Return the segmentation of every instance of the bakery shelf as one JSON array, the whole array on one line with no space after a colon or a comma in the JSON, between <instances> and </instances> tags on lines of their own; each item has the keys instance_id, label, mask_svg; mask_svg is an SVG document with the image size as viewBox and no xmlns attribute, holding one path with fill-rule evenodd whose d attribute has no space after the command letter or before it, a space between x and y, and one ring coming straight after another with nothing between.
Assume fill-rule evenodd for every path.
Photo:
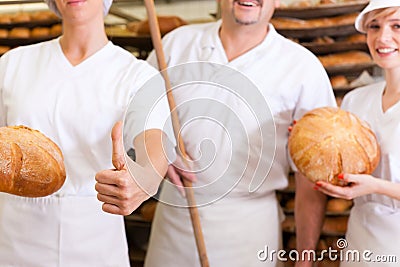
<instances>
[{"instance_id":1,"label":"bakery shelf","mask_svg":"<svg viewBox=\"0 0 400 267\"><path fill-rule=\"evenodd\" d=\"M59 19L51 19L47 20L41 20L26 22L20 22L4 23L0 23L0 29L11 29L17 27L21 27L32 28L37 27L50 26L61 23L61 20Z\"/></svg>"},{"instance_id":2,"label":"bakery shelf","mask_svg":"<svg viewBox=\"0 0 400 267\"><path fill-rule=\"evenodd\" d=\"M302 42L301 45L305 47L315 54L321 55L322 54L327 54L332 53L343 52L351 50L357 50L364 51L368 52L368 47L366 43L364 42L355 42L337 41L337 42L326 44L315 43L309 42Z\"/></svg>"},{"instance_id":3,"label":"bakery shelf","mask_svg":"<svg viewBox=\"0 0 400 267\"><path fill-rule=\"evenodd\" d=\"M335 36L333 37L341 36L345 36L357 33L356 29L355 29L354 25L343 25L339 26L319 27L307 29L293 29L277 28L276 30L281 34L287 37L294 38L298 38L309 39L324 36Z\"/></svg>"},{"instance_id":4,"label":"bakery shelf","mask_svg":"<svg viewBox=\"0 0 400 267\"><path fill-rule=\"evenodd\" d=\"M275 9L274 17L290 17L304 19L333 16L355 12L359 12L368 4L368 0L364 0L360 1L354 1L337 4L326 4L307 7L285 7Z\"/></svg>"},{"instance_id":5,"label":"bakery shelf","mask_svg":"<svg viewBox=\"0 0 400 267\"><path fill-rule=\"evenodd\" d=\"M348 210L341 212L337 212L327 211L326 210L325 215L330 216L346 216L350 215L350 210ZM292 209L282 208L282 210L283 210L285 214L289 215L293 215L294 214L294 210Z\"/></svg>"},{"instance_id":6,"label":"bakery shelf","mask_svg":"<svg viewBox=\"0 0 400 267\"><path fill-rule=\"evenodd\" d=\"M372 69L377 66L374 62L368 62L370 63L350 64L346 64L333 66L325 67L325 69L329 75L333 75L361 73L365 70Z\"/></svg>"},{"instance_id":7,"label":"bakery shelf","mask_svg":"<svg viewBox=\"0 0 400 267\"><path fill-rule=\"evenodd\" d=\"M42 37L34 38L33 37L27 38L0 38L0 45L5 46L15 47L25 45L35 44L36 43L53 39L56 36L44 36L46 37Z\"/></svg>"}]
</instances>

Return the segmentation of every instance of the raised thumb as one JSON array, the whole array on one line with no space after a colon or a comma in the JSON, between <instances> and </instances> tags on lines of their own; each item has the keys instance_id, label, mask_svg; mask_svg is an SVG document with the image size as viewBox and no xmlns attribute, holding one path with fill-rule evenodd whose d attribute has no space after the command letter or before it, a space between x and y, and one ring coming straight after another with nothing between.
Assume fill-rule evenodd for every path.
<instances>
[{"instance_id":1,"label":"raised thumb","mask_svg":"<svg viewBox=\"0 0 400 267\"><path fill-rule=\"evenodd\" d=\"M112 143L112 161L113 165L117 170L121 170L125 167L124 150L123 142L122 137L122 131L123 125L121 121L117 121L112 129L111 135Z\"/></svg>"}]
</instances>

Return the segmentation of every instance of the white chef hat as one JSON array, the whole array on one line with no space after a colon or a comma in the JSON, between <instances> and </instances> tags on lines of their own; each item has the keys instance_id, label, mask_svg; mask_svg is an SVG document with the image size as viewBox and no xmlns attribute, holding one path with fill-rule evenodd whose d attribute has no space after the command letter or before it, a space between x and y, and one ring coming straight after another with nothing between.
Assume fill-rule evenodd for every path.
<instances>
[{"instance_id":1,"label":"white chef hat","mask_svg":"<svg viewBox=\"0 0 400 267\"><path fill-rule=\"evenodd\" d=\"M369 4L368 4L364 10L362 10L358 16L355 21L355 27L359 32L366 33L367 29L365 27L365 15L370 12L379 9L393 7L400 7L400 0L370 0Z\"/></svg>"},{"instance_id":2,"label":"white chef hat","mask_svg":"<svg viewBox=\"0 0 400 267\"><path fill-rule=\"evenodd\" d=\"M52 10L57 16L61 18L62 17L61 14L58 9L56 5L56 4L55 0L44 0L47 4L50 10ZM103 0L103 14L105 17L108 13L110 8L113 1L114 0Z\"/></svg>"}]
</instances>

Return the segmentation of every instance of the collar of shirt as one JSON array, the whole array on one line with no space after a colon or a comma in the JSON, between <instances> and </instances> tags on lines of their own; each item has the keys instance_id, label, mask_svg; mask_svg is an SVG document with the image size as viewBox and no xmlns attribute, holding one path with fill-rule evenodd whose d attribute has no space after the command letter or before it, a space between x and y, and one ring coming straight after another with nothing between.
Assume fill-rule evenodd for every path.
<instances>
[{"instance_id":1,"label":"collar of shirt","mask_svg":"<svg viewBox=\"0 0 400 267\"><path fill-rule=\"evenodd\" d=\"M219 20L211 24L213 25L207 28L205 32L201 41L201 47L203 51L208 50L212 53L215 49L219 49L220 51L224 51L221 40L219 36L219 31L223 20ZM267 47L271 45L274 40L279 36L272 24L268 24L269 31L262 43L261 43L243 55L236 59L232 61L232 62L237 60L241 58L246 55L257 53L261 51L265 53ZM228 63L225 52L223 53L224 57L224 63ZM208 59L203 59L206 60Z\"/></svg>"}]
</instances>

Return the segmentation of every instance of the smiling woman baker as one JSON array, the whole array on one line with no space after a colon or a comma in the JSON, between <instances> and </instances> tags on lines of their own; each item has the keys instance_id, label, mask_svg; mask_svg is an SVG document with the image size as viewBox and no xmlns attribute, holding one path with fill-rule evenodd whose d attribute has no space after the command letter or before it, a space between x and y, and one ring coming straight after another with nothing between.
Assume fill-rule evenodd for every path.
<instances>
[{"instance_id":1,"label":"smiling woman baker","mask_svg":"<svg viewBox=\"0 0 400 267\"><path fill-rule=\"evenodd\" d=\"M342 179L349 185L344 187L331 185L324 182L317 182L317 189L332 196L349 199L354 199L354 206L351 211L346 237L349 251L358 251L362 257L360 261L355 261L343 259L341 266L399 266L400 254L399 244L400 236L400 142L400 37L400 1L388 0L371 0L369 4L360 14L355 23L357 30L367 35L367 43L374 62L384 70L385 76L384 81L366 86L352 91L344 97L341 107L355 114L370 124L376 135L381 148L381 159L379 165L372 175L342 174ZM387 262L377 264L383 259Z\"/></svg>"}]
</instances>

